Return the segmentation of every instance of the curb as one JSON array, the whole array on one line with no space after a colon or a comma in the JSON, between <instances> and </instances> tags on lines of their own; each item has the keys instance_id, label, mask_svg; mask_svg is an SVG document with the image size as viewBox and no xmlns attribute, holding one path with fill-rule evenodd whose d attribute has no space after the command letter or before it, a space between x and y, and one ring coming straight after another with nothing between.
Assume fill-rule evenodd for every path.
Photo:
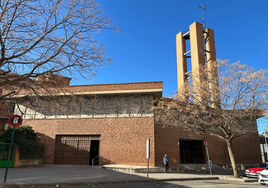
<instances>
[{"instance_id":1,"label":"curb","mask_svg":"<svg viewBox=\"0 0 268 188\"><path fill-rule=\"evenodd\" d=\"M89 185L97 185L114 184L133 183L159 182L168 181L180 181L199 180L216 180L220 178L216 177L198 177L196 178L175 178L157 179L139 180L132 180L128 181L126 180L122 181L102 182L89 182L71 183L67 183L69 182L63 183L52 183L44 184L46 183L38 184L4 184L6 185L0 184L1 188L27 188L32 187L36 188L51 187L66 187L70 186Z\"/></svg>"},{"instance_id":2,"label":"curb","mask_svg":"<svg viewBox=\"0 0 268 188\"><path fill-rule=\"evenodd\" d=\"M245 179L241 178L243 179L239 178L235 178L226 176L220 176L219 179L224 180L236 181L245 182L258 182L258 179Z\"/></svg>"}]
</instances>

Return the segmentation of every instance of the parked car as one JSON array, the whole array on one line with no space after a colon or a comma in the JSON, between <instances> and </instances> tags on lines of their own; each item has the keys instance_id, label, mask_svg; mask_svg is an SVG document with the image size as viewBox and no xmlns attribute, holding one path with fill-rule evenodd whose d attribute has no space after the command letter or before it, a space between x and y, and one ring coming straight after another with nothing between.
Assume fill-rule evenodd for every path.
<instances>
[{"instance_id":1,"label":"parked car","mask_svg":"<svg viewBox=\"0 0 268 188\"><path fill-rule=\"evenodd\" d=\"M262 170L258 176L258 181L259 183L264 185L268 185L268 167L267 167L263 170Z\"/></svg>"},{"instance_id":2,"label":"parked car","mask_svg":"<svg viewBox=\"0 0 268 188\"><path fill-rule=\"evenodd\" d=\"M257 178L261 171L265 169L268 165L268 163L262 163L258 164L251 165L253 166L251 167L247 169L246 168L245 175L245 176L250 177L255 177Z\"/></svg>"}]
</instances>

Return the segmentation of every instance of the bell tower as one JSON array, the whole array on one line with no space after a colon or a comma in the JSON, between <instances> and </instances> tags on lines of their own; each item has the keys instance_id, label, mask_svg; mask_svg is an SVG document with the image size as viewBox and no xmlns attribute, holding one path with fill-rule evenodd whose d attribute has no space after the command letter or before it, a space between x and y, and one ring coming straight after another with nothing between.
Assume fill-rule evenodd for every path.
<instances>
[{"instance_id":1,"label":"bell tower","mask_svg":"<svg viewBox=\"0 0 268 188\"><path fill-rule=\"evenodd\" d=\"M195 22L189 26L189 30L185 33L181 31L176 36L176 43L177 65L178 92L183 91L188 91L188 77L192 76L193 92L196 95L195 100L204 105L208 105L213 108L217 106L220 107L220 99L218 79L218 71L217 66L215 44L214 35L214 31L209 28L205 29L201 23ZM190 39L190 50L186 52L186 41ZM189 58L191 61L191 70L187 70L187 61Z\"/></svg>"}]
</instances>

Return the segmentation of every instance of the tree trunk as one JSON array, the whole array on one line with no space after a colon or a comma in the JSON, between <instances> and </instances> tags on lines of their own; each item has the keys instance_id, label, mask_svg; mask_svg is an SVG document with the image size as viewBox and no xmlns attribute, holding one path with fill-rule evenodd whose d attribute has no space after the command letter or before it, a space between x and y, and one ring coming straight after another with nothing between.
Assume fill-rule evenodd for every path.
<instances>
[{"instance_id":1,"label":"tree trunk","mask_svg":"<svg viewBox=\"0 0 268 188\"><path fill-rule=\"evenodd\" d=\"M233 172L235 178L239 178L240 176L238 170L237 165L233 151L232 144L232 140L226 140L228 150L230 159L231 161Z\"/></svg>"}]
</instances>

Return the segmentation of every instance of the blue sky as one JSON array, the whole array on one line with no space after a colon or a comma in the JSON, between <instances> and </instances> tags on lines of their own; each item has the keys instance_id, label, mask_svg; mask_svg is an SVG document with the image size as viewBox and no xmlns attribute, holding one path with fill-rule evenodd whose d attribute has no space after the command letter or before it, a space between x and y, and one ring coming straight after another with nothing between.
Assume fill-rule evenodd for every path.
<instances>
[{"instance_id":1,"label":"blue sky","mask_svg":"<svg viewBox=\"0 0 268 188\"><path fill-rule=\"evenodd\" d=\"M257 69L268 69L268 61L266 56L268 53L268 0L165 0L98 0L102 8L104 13L108 15L120 31L118 33L107 30L95 35L96 39L100 42L104 44L107 51L107 56L113 59L112 65L107 65L99 68L97 77L91 80L73 80L72 85L120 83L133 82L163 81L163 96L171 96L177 89L176 60L176 50L175 37L178 32L188 30L190 24L196 21L202 22L201 10L198 6L202 3L207 9L204 13L206 26L214 30L215 36L217 58L222 60L227 59L231 62L241 61L242 64L246 64Z\"/></svg>"}]
</instances>

